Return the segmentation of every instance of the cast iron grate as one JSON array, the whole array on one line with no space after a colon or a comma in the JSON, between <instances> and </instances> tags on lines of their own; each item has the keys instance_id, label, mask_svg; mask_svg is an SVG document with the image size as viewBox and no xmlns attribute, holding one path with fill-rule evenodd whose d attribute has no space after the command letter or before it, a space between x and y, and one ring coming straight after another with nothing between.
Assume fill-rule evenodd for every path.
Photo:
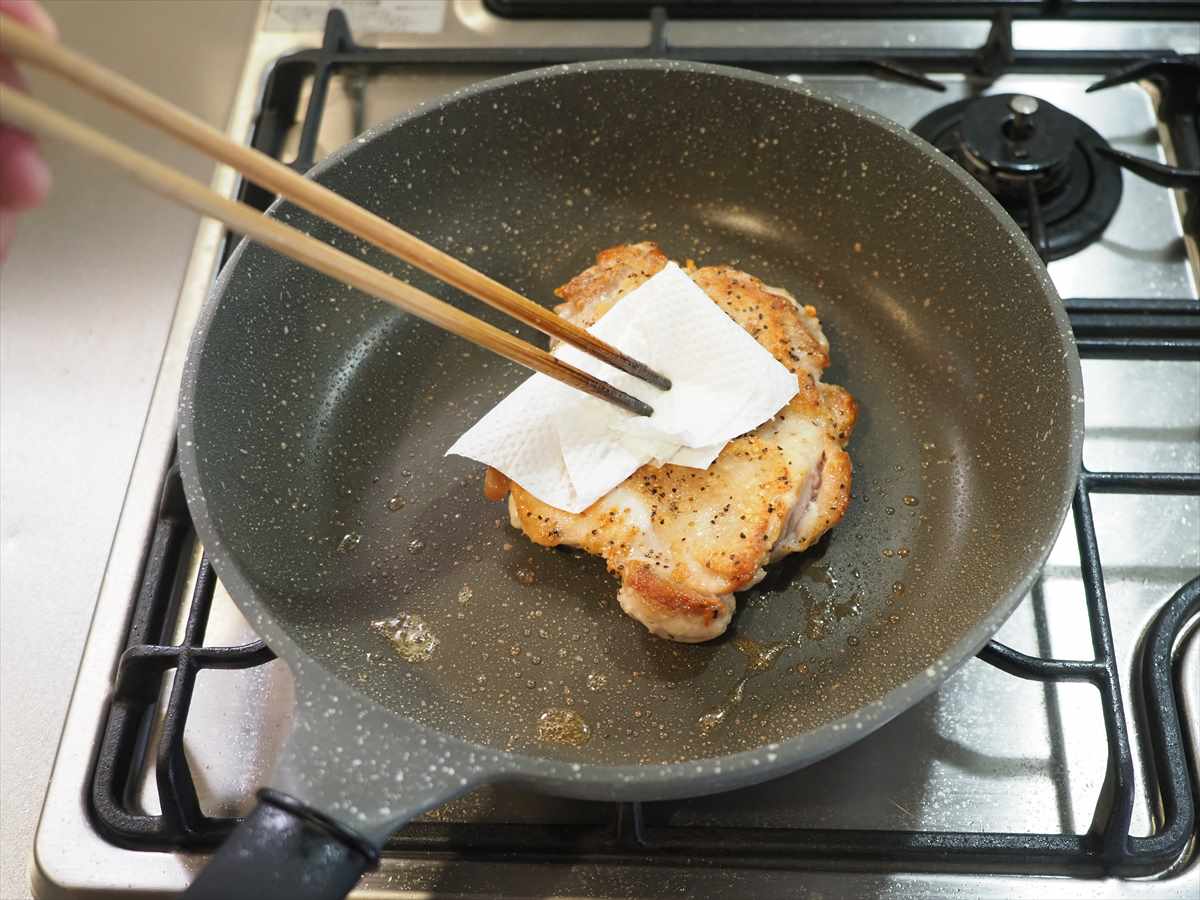
<instances>
[{"instance_id":1,"label":"cast iron grate","mask_svg":"<svg viewBox=\"0 0 1200 900\"><path fill-rule=\"evenodd\" d=\"M877 865L915 870L952 866L970 871L1142 875L1161 873L1187 852L1196 822L1195 797L1173 679L1173 648L1185 625L1200 613L1200 576L1186 583L1162 606L1142 641L1135 680L1140 730L1132 733L1123 700L1091 500L1095 494L1200 495L1200 473L1083 472L1072 507L1094 655L1090 661L1030 657L993 640L978 657L1014 677L1044 682L1088 682L1099 691L1108 747L1108 778L1098 800L1093 829L1084 834L688 827L650 824L641 804L613 804L611 820L604 825L556 826L417 822L394 837L387 848L394 852L448 852L476 859L517 854L647 864L680 860L802 867L807 862L825 865ZM183 603L181 584L195 538L176 466L167 473L124 654L120 661L91 784L91 808L98 830L116 844L150 850L210 848L220 842L239 820L204 815L184 748L184 733L198 672L208 669L246 669L268 663L274 656L261 641L230 647L202 646L217 579L208 559L201 559L180 644L170 643ZM411 51L359 49L351 42L344 16L331 12L322 49L297 53L278 61L266 84L254 145L279 156L287 128L295 121L304 77L313 77L296 168L309 168L330 73L346 64L394 66L409 62L453 62L457 53L530 66L613 53L557 50ZM1192 301L1113 299L1065 301L1083 358L1200 360L1200 303ZM1130 835L1135 792L1132 739L1146 746L1144 782L1161 807L1152 835ZM140 762L154 754L160 815L139 811L131 796ZM166 673L174 673L157 741L148 740ZM242 197L265 209L272 198L254 186L243 186ZM1180 159L1188 168L1200 167L1200 160Z\"/></svg>"}]
</instances>

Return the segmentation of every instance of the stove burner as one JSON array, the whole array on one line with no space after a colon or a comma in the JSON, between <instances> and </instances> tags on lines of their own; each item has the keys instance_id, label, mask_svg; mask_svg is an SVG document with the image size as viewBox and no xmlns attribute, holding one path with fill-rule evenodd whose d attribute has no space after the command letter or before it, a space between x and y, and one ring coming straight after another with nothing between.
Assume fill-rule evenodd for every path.
<instances>
[{"instance_id":1,"label":"stove burner","mask_svg":"<svg viewBox=\"0 0 1200 900\"><path fill-rule=\"evenodd\" d=\"M1044 101L1025 95L1005 94L966 99L935 109L911 128L956 161L992 193L1028 235L1044 261L1066 257L1100 238L1120 202L1122 186L1120 168L1099 151L1110 146L1101 136L1082 121Z\"/></svg>"}]
</instances>

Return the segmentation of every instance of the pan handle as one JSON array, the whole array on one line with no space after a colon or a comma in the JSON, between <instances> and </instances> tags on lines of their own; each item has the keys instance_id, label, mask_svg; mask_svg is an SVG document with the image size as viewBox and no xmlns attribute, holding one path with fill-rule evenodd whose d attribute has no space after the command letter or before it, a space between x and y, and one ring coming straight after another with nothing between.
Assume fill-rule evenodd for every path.
<instances>
[{"instance_id":1,"label":"pan handle","mask_svg":"<svg viewBox=\"0 0 1200 900\"><path fill-rule=\"evenodd\" d=\"M340 683L313 662L292 665L298 710L270 787L259 791L257 808L229 836L183 896L192 900L333 900L345 897L367 870L373 868L388 837L418 815L480 784L503 777L508 770L498 755L384 710Z\"/></svg>"},{"instance_id":2,"label":"pan handle","mask_svg":"<svg viewBox=\"0 0 1200 900\"><path fill-rule=\"evenodd\" d=\"M258 807L234 830L183 896L189 900L339 900L347 895L364 872L378 864L379 848L365 837L289 795L269 788L258 792Z\"/></svg>"}]
</instances>

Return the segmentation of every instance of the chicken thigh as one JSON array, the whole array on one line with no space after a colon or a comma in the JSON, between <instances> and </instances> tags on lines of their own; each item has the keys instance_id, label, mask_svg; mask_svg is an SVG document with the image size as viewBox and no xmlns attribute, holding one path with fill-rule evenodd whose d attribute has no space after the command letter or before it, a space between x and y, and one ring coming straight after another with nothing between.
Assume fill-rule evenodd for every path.
<instances>
[{"instance_id":1,"label":"chicken thigh","mask_svg":"<svg viewBox=\"0 0 1200 900\"><path fill-rule=\"evenodd\" d=\"M550 506L489 470L489 496L497 500L508 487L510 521L538 545L574 545L602 558L622 583L617 597L623 610L658 636L681 642L708 641L724 632L735 609L734 593L752 586L764 577L766 565L812 545L841 519L849 500L852 466L845 448L856 418L855 400L841 387L821 383L822 373L829 363L828 344L813 308L741 271L725 266L696 268L689 264L688 272L701 289L799 378L799 392L779 413L753 431L730 441L708 469L646 465L581 513L569 513ZM591 325L627 293L664 268L668 259L653 242L616 246L600 253L596 263L556 291L564 301L555 311L585 328Z\"/></svg>"}]
</instances>

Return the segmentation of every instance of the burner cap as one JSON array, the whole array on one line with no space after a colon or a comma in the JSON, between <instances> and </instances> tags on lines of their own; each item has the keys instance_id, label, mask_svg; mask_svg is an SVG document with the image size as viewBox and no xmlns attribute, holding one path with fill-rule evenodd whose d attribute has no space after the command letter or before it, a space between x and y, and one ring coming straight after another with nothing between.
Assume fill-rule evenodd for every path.
<instances>
[{"instance_id":1,"label":"burner cap","mask_svg":"<svg viewBox=\"0 0 1200 900\"><path fill-rule=\"evenodd\" d=\"M1030 237L1041 256L1048 261L1070 255L1098 239L1110 221L1120 201L1122 184L1119 166L1097 152L1108 143L1083 121L1032 95L1004 94L965 99L935 110L915 124L912 130L959 163L993 194Z\"/></svg>"},{"instance_id":2,"label":"burner cap","mask_svg":"<svg viewBox=\"0 0 1200 900\"><path fill-rule=\"evenodd\" d=\"M966 107L960 127L963 155L989 172L1023 177L1047 173L1067 163L1076 139L1076 120L1049 104L1024 95L1000 95L980 98Z\"/></svg>"}]
</instances>

